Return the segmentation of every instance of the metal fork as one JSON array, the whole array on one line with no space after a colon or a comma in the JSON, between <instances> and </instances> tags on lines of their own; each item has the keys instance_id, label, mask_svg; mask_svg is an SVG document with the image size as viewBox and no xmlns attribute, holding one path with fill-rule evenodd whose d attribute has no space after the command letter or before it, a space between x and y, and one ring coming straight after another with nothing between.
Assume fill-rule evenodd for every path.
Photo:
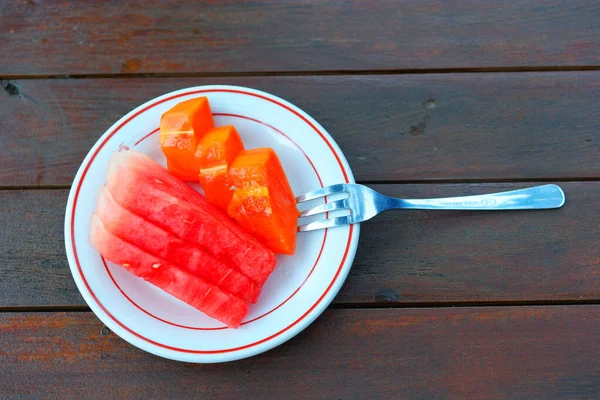
<instances>
[{"instance_id":1,"label":"metal fork","mask_svg":"<svg viewBox=\"0 0 600 400\"><path fill-rule=\"evenodd\" d=\"M359 223L370 219L382 212L392 209L462 210L511 210L560 208L565 203L565 194L559 186L551 184L516 190L490 194L432 199L402 199L385 196L365 186L357 184L337 184L306 193L296 198L296 202L300 205L308 201L344 193L345 198L320 205L301 212L300 218L335 211L348 211L349 215L329 218L325 217L321 220L304 224L300 219L298 231L308 231Z\"/></svg>"}]
</instances>

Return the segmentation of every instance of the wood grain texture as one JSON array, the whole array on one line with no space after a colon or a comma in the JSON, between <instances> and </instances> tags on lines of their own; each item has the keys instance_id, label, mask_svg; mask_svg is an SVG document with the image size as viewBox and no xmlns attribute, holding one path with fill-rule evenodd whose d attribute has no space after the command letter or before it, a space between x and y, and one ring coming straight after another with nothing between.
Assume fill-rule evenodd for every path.
<instances>
[{"instance_id":1,"label":"wood grain texture","mask_svg":"<svg viewBox=\"0 0 600 400\"><path fill-rule=\"evenodd\" d=\"M92 313L54 313L48 314L0 313L0 353L2 357L0 391L3 395L30 398L77 398L93 396L100 398L187 398L252 399L360 399L425 398L446 399L453 398L594 399L600 397L600 324L600 306L558 306L554 307L526 307L382 310L329 310L297 337L277 348L250 359L223 364L207 365L184 364L155 357L135 348L111 333L104 335L103 326Z\"/></svg>"},{"instance_id":2,"label":"wood grain texture","mask_svg":"<svg viewBox=\"0 0 600 400\"><path fill-rule=\"evenodd\" d=\"M600 121L596 97L600 90L600 72L579 73L442 74L385 76L286 77L150 79L36 80L16 81L11 94L0 92L0 185L39 185L70 184L80 163L99 136L123 115L151 98L178 89L197 85L221 83L250 86L271 92L295 103L313 116L329 131L345 153L358 180L492 180L570 178L600 178Z\"/></svg>"},{"instance_id":3,"label":"wood grain texture","mask_svg":"<svg viewBox=\"0 0 600 400\"><path fill-rule=\"evenodd\" d=\"M509 2L477 1L339 1L322 2L317 0L220 2L165 1L133 2L87 0L75 2L6 1L0 4L0 39L4 56L0 68L0 74L20 75L41 74L106 74L111 73L280 71L408 69L521 66L564 66L600 64L599 7L597 3L581 0L568 1L552 0L541 4L525 0Z\"/></svg>"},{"instance_id":4,"label":"wood grain texture","mask_svg":"<svg viewBox=\"0 0 600 400\"><path fill-rule=\"evenodd\" d=\"M457 302L589 301L600 300L600 233L597 228L597 211L600 207L600 182L560 183L566 192L567 204L561 210L503 212L409 211L387 213L363 225L359 246L352 270L345 285L336 298L335 303L388 305ZM3 250L0 256L0 307L85 306L70 275L64 250L63 225L67 190L39 190L11 191L5 190L0 192L3 212L0 216L0 246ZM446 184L440 185L374 185L375 189L390 195L417 198L477 194L521 188L530 184Z\"/></svg>"},{"instance_id":5,"label":"wood grain texture","mask_svg":"<svg viewBox=\"0 0 600 400\"><path fill-rule=\"evenodd\" d=\"M600 233L595 222L600 204L595 198L600 191L600 182L582 182L578 183L560 183L566 194L567 201L563 208L556 210L492 212L428 211L413 211L391 212L361 226L361 240L351 273L344 289L336 299L340 302L390 302L415 303L422 302L507 301L600 300ZM519 184L498 184L407 185L373 185L374 189L391 196L410 198L444 197L488 193L532 186L537 183Z\"/></svg>"},{"instance_id":6,"label":"wood grain texture","mask_svg":"<svg viewBox=\"0 0 600 400\"><path fill-rule=\"evenodd\" d=\"M68 193L66 190L53 190L39 191L0 191L0 202L4 208L0 216L0 272L2 276L0 280L1 304L7 306L54 305L81 305L85 304L76 287L67 264L64 241L64 215ZM31 288L25 291L25 287Z\"/></svg>"}]
</instances>

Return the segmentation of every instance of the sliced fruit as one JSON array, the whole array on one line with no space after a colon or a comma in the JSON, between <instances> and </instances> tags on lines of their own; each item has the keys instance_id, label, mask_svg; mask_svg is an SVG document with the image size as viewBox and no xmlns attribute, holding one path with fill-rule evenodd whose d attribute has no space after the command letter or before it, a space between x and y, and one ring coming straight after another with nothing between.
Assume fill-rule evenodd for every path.
<instances>
[{"instance_id":1,"label":"sliced fruit","mask_svg":"<svg viewBox=\"0 0 600 400\"><path fill-rule=\"evenodd\" d=\"M106 185L116 202L129 211L140 216L193 246L199 246L218 259L237 269L261 287L276 266L275 255L216 208L208 203L204 197L180 180L171 175L158 164L146 156L132 151L126 151L113 154L108 170Z\"/></svg>"},{"instance_id":2,"label":"sliced fruit","mask_svg":"<svg viewBox=\"0 0 600 400\"><path fill-rule=\"evenodd\" d=\"M187 171L185 167L181 167L177 161L174 161L167 159L167 169L168 169L170 173L174 175L180 179L187 181L192 181L192 174L189 169Z\"/></svg>"},{"instance_id":3,"label":"sliced fruit","mask_svg":"<svg viewBox=\"0 0 600 400\"><path fill-rule=\"evenodd\" d=\"M224 210L226 210L233 193L228 178L228 172L229 166L239 152L243 151L244 147L241 138L233 125L230 125L222 127L216 128L208 132L199 142L196 152L196 157L199 161L200 166L198 178L201 185L203 187L206 199L212 204Z\"/></svg>"},{"instance_id":4,"label":"sliced fruit","mask_svg":"<svg viewBox=\"0 0 600 400\"><path fill-rule=\"evenodd\" d=\"M200 164L194 155L200 138L208 131L214 128L214 123L209 103L205 96L184 101L179 103L162 115L160 123L160 147L167 158L169 171L183 180L196 181Z\"/></svg>"},{"instance_id":5,"label":"sliced fruit","mask_svg":"<svg viewBox=\"0 0 600 400\"><path fill-rule=\"evenodd\" d=\"M98 216L93 214L91 219L90 242L105 258L124 267L133 274L143 279L210 316L233 328L238 328L249 309L248 303L232 295L223 292L215 286L208 283L202 279L167 261L149 254L132 244L121 239L107 230Z\"/></svg>"},{"instance_id":6,"label":"sliced fruit","mask_svg":"<svg viewBox=\"0 0 600 400\"><path fill-rule=\"evenodd\" d=\"M127 168L138 174L138 178L158 186L179 199L186 201L195 205L205 205L209 204L206 198L192 188L180 179L172 175L159 164L143 153L133 151L114 152L110 160L107 175L107 180L119 179L119 174L122 172L127 173ZM254 238L238 225L224 212L216 208L213 216L219 220L238 237L249 242L258 248L262 248L266 254L265 261L271 262L275 262L275 255L267 249Z\"/></svg>"},{"instance_id":7,"label":"sliced fruit","mask_svg":"<svg viewBox=\"0 0 600 400\"><path fill-rule=\"evenodd\" d=\"M261 148L240 152L229 168L229 181L235 190L228 207L228 214L245 229L257 238L267 247L276 253L292 255L295 251L296 235L298 216L294 194L277 155L272 148Z\"/></svg>"},{"instance_id":8,"label":"sliced fruit","mask_svg":"<svg viewBox=\"0 0 600 400\"><path fill-rule=\"evenodd\" d=\"M208 167L200 168L199 175L199 182L204 190L204 194L207 200L213 205L225 211L226 211L233 194L229 180L229 176L228 172L229 168L228 164L224 161L220 161Z\"/></svg>"},{"instance_id":9,"label":"sliced fruit","mask_svg":"<svg viewBox=\"0 0 600 400\"><path fill-rule=\"evenodd\" d=\"M242 141L238 133L233 125L229 125L221 127L215 128L206 133L199 142L196 152L196 156L204 166L215 162L224 160L229 164L234 160L238 153L244 149Z\"/></svg>"},{"instance_id":10,"label":"sliced fruit","mask_svg":"<svg viewBox=\"0 0 600 400\"><path fill-rule=\"evenodd\" d=\"M144 251L173 263L218 287L225 292L252 303L256 302L261 290L260 286L231 266L217 259L204 250L191 245L120 206L114 199L107 188L103 187L100 191L96 213L99 217L108 231L120 238L135 245Z\"/></svg>"}]
</instances>

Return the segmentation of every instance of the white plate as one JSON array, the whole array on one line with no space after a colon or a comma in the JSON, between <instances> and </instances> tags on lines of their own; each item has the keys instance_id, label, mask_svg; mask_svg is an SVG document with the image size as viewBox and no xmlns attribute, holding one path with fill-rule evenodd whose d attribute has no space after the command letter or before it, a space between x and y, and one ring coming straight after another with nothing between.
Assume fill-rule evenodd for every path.
<instances>
[{"instance_id":1,"label":"white plate","mask_svg":"<svg viewBox=\"0 0 600 400\"><path fill-rule=\"evenodd\" d=\"M292 256L277 256L278 266L266 283L258 303L252 306L240 329L229 329L204 314L129 273L121 267L104 260L88 241L90 217L95 208L99 189L104 183L109 158L112 152L127 148L144 152L165 166L165 160L158 144L158 127L161 114L181 101L200 96L208 96L217 126L234 124L247 148L269 146L274 148L281 160L293 190L296 195L324 186L344 182L354 182L351 170L339 148L326 130L307 114L287 101L261 91L235 86L200 86L176 91L149 101L124 116L103 135L88 153L74 180L68 200L65 219L65 241L68 260L75 282L88 305L105 325L131 344L156 355L180 361L208 363L228 361L248 357L268 350L288 340L308 326L331 302L344 282L353 261L359 237L359 225L298 234L296 255Z\"/></svg>"}]
</instances>

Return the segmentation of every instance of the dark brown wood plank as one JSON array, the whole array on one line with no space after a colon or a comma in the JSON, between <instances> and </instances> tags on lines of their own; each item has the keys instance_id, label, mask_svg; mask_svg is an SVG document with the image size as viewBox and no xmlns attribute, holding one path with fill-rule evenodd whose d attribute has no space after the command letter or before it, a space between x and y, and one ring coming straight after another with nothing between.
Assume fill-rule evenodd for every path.
<instances>
[{"instance_id":1,"label":"dark brown wood plank","mask_svg":"<svg viewBox=\"0 0 600 400\"><path fill-rule=\"evenodd\" d=\"M1 301L2 306L58 305L81 305L85 304L76 287L68 267L65 251L64 238L64 215L68 193L66 190L57 190L39 191L0 191L0 203L3 207L3 211L0 215L0 273L3 277L0 281Z\"/></svg>"},{"instance_id":2,"label":"dark brown wood plank","mask_svg":"<svg viewBox=\"0 0 600 400\"><path fill-rule=\"evenodd\" d=\"M491 180L570 178L600 178L600 121L596 97L600 90L600 72L572 73L448 74L383 76L200 78L170 79L23 80L11 87L13 95L0 91L0 185L39 185L70 184L81 161L98 137L124 114L149 99L173 90L196 85L220 83L250 86L272 92L293 102L311 114L329 130L347 156L358 180L441 180L452 179Z\"/></svg>"},{"instance_id":3,"label":"dark brown wood plank","mask_svg":"<svg viewBox=\"0 0 600 400\"><path fill-rule=\"evenodd\" d=\"M344 289L336 299L340 302L376 302L383 301L407 303L427 302L500 301L555 301L600 300L600 233L596 227L600 201L595 199L600 193L600 182L558 183L566 193L567 202L561 209L553 210L497 212L423 211L404 211L385 214L361 226L361 241L351 273ZM394 197L417 198L456 196L496 192L532 186L538 183L518 184L492 184L410 185L373 185L374 189Z\"/></svg>"},{"instance_id":4,"label":"dark brown wood plank","mask_svg":"<svg viewBox=\"0 0 600 400\"><path fill-rule=\"evenodd\" d=\"M105 74L112 73L273 71L411 69L438 68L599 65L600 61L600 7L596 3L582 0L534 2L523 0L510 2L478 1L379 1L375 4L358 1L273 1L215 2L168 1L132 2L87 0L75 2L41 2L35 1L3 2L0 6L0 37L4 57L0 67L0 74L22 75L39 74Z\"/></svg>"},{"instance_id":5,"label":"dark brown wood plank","mask_svg":"<svg viewBox=\"0 0 600 400\"><path fill-rule=\"evenodd\" d=\"M592 301L600 299L600 233L597 228L598 212L600 208L600 182L560 183L567 195L567 204L561 210L508 212L403 211L387 213L363 225L358 252L348 280L336 299L336 303L365 304L432 304L452 302L501 302ZM0 307L85 306L75 286L69 271L64 251L63 234L64 212L67 190L44 190L4 191L0 195L3 211L0 217L0 268L3 278L0 282ZM523 187L527 184L457 184L453 185L378 185L373 187L386 194L412 198L486 193Z\"/></svg>"},{"instance_id":6,"label":"dark brown wood plank","mask_svg":"<svg viewBox=\"0 0 600 400\"><path fill-rule=\"evenodd\" d=\"M284 345L253 358L224 364L206 365L185 364L159 358L143 352L103 329L103 325L90 313L64 313L48 314L0 313L0 354L2 358L0 392L7 397L47 398L51 394L57 398L76 397L120 398L193 397L228 399L250 398L273 399L331 399L452 398L595 399L600 395L600 336L599 332L600 306L558 306L554 307L526 307L382 310L330 310L305 331Z\"/></svg>"}]
</instances>

